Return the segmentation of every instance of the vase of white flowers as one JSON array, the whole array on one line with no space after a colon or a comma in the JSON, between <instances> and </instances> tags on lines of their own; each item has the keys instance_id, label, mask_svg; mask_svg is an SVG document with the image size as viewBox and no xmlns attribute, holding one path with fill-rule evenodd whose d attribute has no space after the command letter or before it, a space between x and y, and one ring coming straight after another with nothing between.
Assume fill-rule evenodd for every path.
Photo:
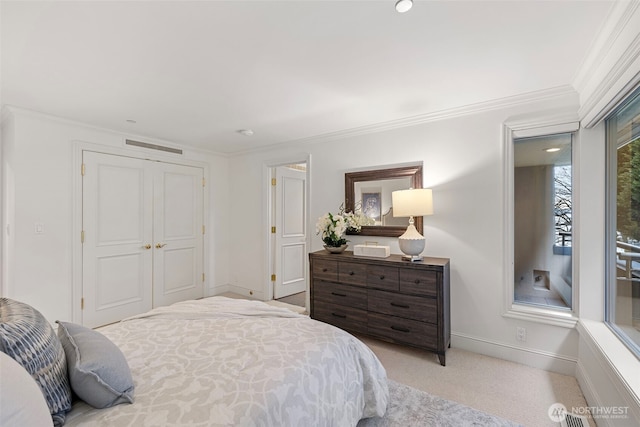
<instances>
[{"instance_id":1,"label":"vase of white flowers","mask_svg":"<svg viewBox=\"0 0 640 427\"><path fill-rule=\"evenodd\" d=\"M344 215L328 213L319 218L316 224L316 234L321 234L321 237L326 249L331 252L342 252L347 246L347 241L344 236L347 229L347 225Z\"/></svg>"},{"instance_id":2,"label":"vase of white flowers","mask_svg":"<svg viewBox=\"0 0 640 427\"><path fill-rule=\"evenodd\" d=\"M328 213L320 217L316 224L316 234L321 234L325 249L332 253L339 253L344 251L347 247L348 240L344 237L348 229L351 232L360 232L362 225L367 225L367 219L361 213L345 212L342 205L337 214Z\"/></svg>"}]
</instances>

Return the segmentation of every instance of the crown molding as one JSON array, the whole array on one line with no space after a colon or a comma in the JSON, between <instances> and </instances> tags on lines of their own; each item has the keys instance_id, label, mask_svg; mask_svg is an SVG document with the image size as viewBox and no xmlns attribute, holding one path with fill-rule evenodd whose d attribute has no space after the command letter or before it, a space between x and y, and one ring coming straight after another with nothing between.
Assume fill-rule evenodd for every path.
<instances>
[{"instance_id":1,"label":"crown molding","mask_svg":"<svg viewBox=\"0 0 640 427\"><path fill-rule=\"evenodd\" d=\"M106 128L74 120L48 114L11 105L4 105L2 111L2 120L12 115L18 114L43 120L47 120L59 123L83 128L119 136L122 140L123 147L125 139L132 139L149 143L162 145L183 150L183 154L192 153L207 155L212 155L225 158L229 158L229 154L204 149L185 144L177 143L170 141L153 137Z\"/></svg>"},{"instance_id":2,"label":"crown molding","mask_svg":"<svg viewBox=\"0 0 640 427\"><path fill-rule=\"evenodd\" d=\"M331 140L380 132L413 126L491 111L511 108L526 104L554 99L577 94L571 85L559 87L521 94L467 105L404 118L325 134L297 140L296 142L310 143L311 142Z\"/></svg>"},{"instance_id":3,"label":"crown molding","mask_svg":"<svg viewBox=\"0 0 640 427\"><path fill-rule=\"evenodd\" d=\"M578 94L570 84L557 87L481 102L404 118L326 133L304 138L286 141L240 152L232 153L232 157L252 153L268 151L278 148L285 148L292 145L325 143L341 139L377 133L460 117L491 111L516 107L522 105L561 98Z\"/></svg>"},{"instance_id":4,"label":"crown molding","mask_svg":"<svg viewBox=\"0 0 640 427\"><path fill-rule=\"evenodd\" d=\"M607 15L604 22L599 30L573 80L572 84L580 94L582 93L593 79L598 67L605 63L607 56L621 38L624 30L628 24L637 8L640 4L639 0L633 0L628 2L615 2Z\"/></svg>"},{"instance_id":5,"label":"crown molding","mask_svg":"<svg viewBox=\"0 0 640 427\"><path fill-rule=\"evenodd\" d=\"M578 112L584 127L592 127L596 125L624 99L634 87L640 83L640 33L637 29L640 22L640 1L634 1L616 3L608 17L589 58L584 63L582 68L574 81L574 85L580 94L581 98L581 106ZM612 58L616 51L620 52L617 58Z\"/></svg>"}]
</instances>

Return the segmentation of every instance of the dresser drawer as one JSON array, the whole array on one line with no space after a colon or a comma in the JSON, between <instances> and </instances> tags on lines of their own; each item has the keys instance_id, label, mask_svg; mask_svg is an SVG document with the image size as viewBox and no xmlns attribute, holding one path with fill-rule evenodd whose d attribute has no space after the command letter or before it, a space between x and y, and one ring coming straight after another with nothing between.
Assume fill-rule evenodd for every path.
<instances>
[{"instance_id":1,"label":"dresser drawer","mask_svg":"<svg viewBox=\"0 0 640 427\"><path fill-rule=\"evenodd\" d=\"M313 269L312 274L315 278L334 282L338 280L338 261L319 260L313 261Z\"/></svg>"},{"instance_id":2,"label":"dresser drawer","mask_svg":"<svg viewBox=\"0 0 640 427\"><path fill-rule=\"evenodd\" d=\"M367 309L367 292L366 288L321 281L315 282L314 291L314 300L323 303L339 305L353 307L363 309Z\"/></svg>"},{"instance_id":3,"label":"dresser drawer","mask_svg":"<svg viewBox=\"0 0 640 427\"><path fill-rule=\"evenodd\" d=\"M437 273L433 271L426 271L401 269L399 273L400 287L400 292L428 296L437 297Z\"/></svg>"},{"instance_id":4,"label":"dresser drawer","mask_svg":"<svg viewBox=\"0 0 640 427\"><path fill-rule=\"evenodd\" d=\"M325 322L346 330L367 334L367 314L366 310L345 306L334 306L320 302L316 302L314 306L314 319Z\"/></svg>"},{"instance_id":5,"label":"dresser drawer","mask_svg":"<svg viewBox=\"0 0 640 427\"><path fill-rule=\"evenodd\" d=\"M398 268L392 267L373 265L367 265L367 287L396 291L399 291L399 277Z\"/></svg>"},{"instance_id":6,"label":"dresser drawer","mask_svg":"<svg viewBox=\"0 0 640 427\"><path fill-rule=\"evenodd\" d=\"M437 349L438 345L438 330L437 326L432 324L375 313L368 313L368 325L369 333L378 336L383 337L397 343L404 343L430 349Z\"/></svg>"},{"instance_id":7,"label":"dresser drawer","mask_svg":"<svg viewBox=\"0 0 640 427\"><path fill-rule=\"evenodd\" d=\"M433 298L426 298L399 294L376 290L368 290L368 310L378 313L391 315L423 322L437 323L437 300Z\"/></svg>"},{"instance_id":8,"label":"dresser drawer","mask_svg":"<svg viewBox=\"0 0 640 427\"><path fill-rule=\"evenodd\" d=\"M338 281L342 283L365 287L367 279L367 265L357 263L341 262L338 267Z\"/></svg>"}]
</instances>

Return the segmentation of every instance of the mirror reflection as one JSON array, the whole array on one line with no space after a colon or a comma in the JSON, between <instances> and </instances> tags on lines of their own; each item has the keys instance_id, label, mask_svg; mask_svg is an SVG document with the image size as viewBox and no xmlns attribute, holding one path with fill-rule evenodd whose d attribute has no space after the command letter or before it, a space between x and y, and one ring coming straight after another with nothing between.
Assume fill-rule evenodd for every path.
<instances>
[{"instance_id":1,"label":"mirror reflection","mask_svg":"<svg viewBox=\"0 0 640 427\"><path fill-rule=\"evenodd\" d=\"M350 212L362 213L370 219L370 224L363 227L359 234L370 236L380 236L397 237L403 234L408 225L409 218L401 217L393 217L391 195L392 191L414 188L422 188L422 166L412 166L345 173L345 211ZM422 232L422 217L416 217L415 225L419 232Z\"/></svg>"},{"instance_id":2,"label":"mirror reflection","mask_svg":"<svg viewBox=\"0 0 640 427\"><path fill-rule=\"evenodd\" d=\"M407 189L411 187L411 179L406 177L404 178L356 182L354 188L355 199L354 200L356 213L363 213L370 221L369 225L381 226L408 225L408 218L394 218L391 197L392 191Z\"/></svg>"},{"instance_id":3,"label":"mirror reflection","mask_svg":"<svg viewBox=\"0 0 640 427\"><path fill-rule=\"evenodd\" d=\"M564 309L572 307L572 133L515 139L514 144L514 301L518 303L531 304Z\"/></svg>"}]
</instances>

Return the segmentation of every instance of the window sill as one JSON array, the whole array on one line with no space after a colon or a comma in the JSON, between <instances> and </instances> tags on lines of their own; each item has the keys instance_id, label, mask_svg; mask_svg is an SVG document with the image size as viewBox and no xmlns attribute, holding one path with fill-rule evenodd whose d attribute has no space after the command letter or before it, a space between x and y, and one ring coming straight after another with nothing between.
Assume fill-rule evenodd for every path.
<instances>
[{"instance_id":1,"label":"window sill","mask_svg":"<svg viewBox=\"0 0 640 427\"><path fill-rule=\"evenodd\" d=\"M640 374L640 361L635 356L620 340L609 328L605 323L597 321L581 319L578 325L578 331L581 336L589 338L589 342L593 343L597 350L613 369L619 382L623 385L624 389L632 396L632 400L638 405L640 405Z\"/></svg>"},{"instance_id":2,"label":"window sill","mask_svg":"<svg viewBox=\"0 0 640 427\"><path fill-rule=\"evenodd\" d=\"M518 304L512 304L510 308L503 315L504 317L541 323L556 326L568 328L575 328L578 321L578 318L570 311L565 312L541 307L537 307Z\"/></svg>"}]
</instances>

